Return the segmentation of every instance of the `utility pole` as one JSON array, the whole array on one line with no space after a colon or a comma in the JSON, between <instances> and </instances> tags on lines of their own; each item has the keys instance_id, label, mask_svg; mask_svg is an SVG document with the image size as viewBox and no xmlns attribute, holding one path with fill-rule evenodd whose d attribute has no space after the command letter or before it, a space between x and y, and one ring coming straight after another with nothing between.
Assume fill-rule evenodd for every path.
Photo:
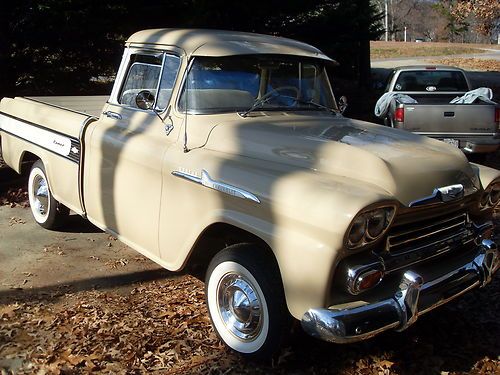
<instances>
[{"instance_id":1,"label":"utility pole","mask_svg":"<svg viewBox=\"0 0 500 375\"><path fill-rule=\"evenodd\" d=\"M385 0L385 41L387 42L389 38L389 33L388 16L388 0Z\"/></svg>"}]
</instances>

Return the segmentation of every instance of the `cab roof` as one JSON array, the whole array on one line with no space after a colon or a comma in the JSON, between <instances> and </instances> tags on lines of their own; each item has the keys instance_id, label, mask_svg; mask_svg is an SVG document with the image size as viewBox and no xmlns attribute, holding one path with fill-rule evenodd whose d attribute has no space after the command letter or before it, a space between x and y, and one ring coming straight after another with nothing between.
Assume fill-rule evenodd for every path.
<instances>
[{"instance_id":1,"label":"cab roof","mask_svg":"<svg viewBox=\"0 0 500 375\"><path fill-rule=\"evenodd\" d=\"M295 55L320 59L335 63L333 60L311 45L291 39L260 34L242 32L207 29L152 29L140 31L130 36L126 42L127 46L152 47L176 47L182 49L187 56L208 56L215 57L237 55L260 54L276 54Z\"/></svg>"}]
</instances>

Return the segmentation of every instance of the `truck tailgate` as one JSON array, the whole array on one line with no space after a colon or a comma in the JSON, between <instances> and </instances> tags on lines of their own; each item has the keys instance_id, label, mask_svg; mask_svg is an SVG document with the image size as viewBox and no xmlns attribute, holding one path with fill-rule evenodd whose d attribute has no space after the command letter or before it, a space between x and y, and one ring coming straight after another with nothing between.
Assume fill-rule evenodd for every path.
<instances>
[{"instance_id":1,"label":"truck tailgate","mask_svg":"<svg viewBox=\"0 0 500 375\"><path fill-rule=\"evenodd\" d=\"M464 134L474 133L476 135L493 135L497 130L497 125L495 121L495 105L485 103L483 104L451 104L441 105L409 104L404 106L404 129L414 132L426 134L447 134L451 133Z\"/></svg>"}]
</instances>

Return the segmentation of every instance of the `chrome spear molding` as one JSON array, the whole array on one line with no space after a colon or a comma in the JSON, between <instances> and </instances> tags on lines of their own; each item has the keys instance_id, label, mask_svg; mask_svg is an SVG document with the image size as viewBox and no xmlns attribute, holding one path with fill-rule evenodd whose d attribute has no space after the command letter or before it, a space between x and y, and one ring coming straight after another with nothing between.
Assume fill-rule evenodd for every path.
<instances>
[{"instance_id":1,"label":"chrome spear molding","mask_svg":"<svg viewBox=\"0 0 500 375\"><path fill-rule=\"evenodd\" d=\"M206 170L202 170L201 177L191 173L184 171L177 170L179 171L173 171L172 174L177 177L183 178L192 182L194 182L206 187L240 198L250 200L257 203L260 203L260 200L253 194L247 191L235 186L214 180L210 176Z\"/></svg>"}]
</instances>

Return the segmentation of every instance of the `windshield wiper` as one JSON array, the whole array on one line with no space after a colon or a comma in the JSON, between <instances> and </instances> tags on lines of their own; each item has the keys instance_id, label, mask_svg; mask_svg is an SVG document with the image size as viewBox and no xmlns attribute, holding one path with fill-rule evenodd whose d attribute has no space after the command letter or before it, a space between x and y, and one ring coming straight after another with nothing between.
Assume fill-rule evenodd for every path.
<instances>
[{"instance_id":1,"label":"windshield wiper","mask_svg":"<svg viewBox=\"0 0 500 375\"><path fill-rule=\"evenodd\" d=\"M266 103L273 98L273 94L277 94L276 92L272 91L259 98L257 98L249 109L243 112L239 112L240 117L247 117L249 113L260 107L264 104ZM280 95L279 92L278 95Z\"/></svg>"},{"instance_id":2,"label":"windshield wiper","mask_svg":"<svg viewBox=\"0 0 500 375\"><path fill-rule=\"evenodd\" d=\"M312 101L307 101L300 99L297 98L297 99L294 98L295 101L302 104L311 105L315 106L315 107L323 109L329 112L337 114L336 113L338 112L334 109L315 102L311 100Z\"/></svg>"},{"instance_id":3,"label":"windshield wiper","mask_svg":"<svg viewBox=\"0 0 500 375\"><path fill-rule=\"evenodd\" d=\"M247 117L249 113L260 107L267 102L273 98L279 96L289 98L298 103L309 105L312 105L316 107L327 111L331 113L337 114L337 111L332 108L322 105L313 101L308 101L297 98L287 95L283 95L276 91L272 91L257 99L255 101L249 109L243 112L238 113L242 117Z\"/></svg>"}]
</instances>

